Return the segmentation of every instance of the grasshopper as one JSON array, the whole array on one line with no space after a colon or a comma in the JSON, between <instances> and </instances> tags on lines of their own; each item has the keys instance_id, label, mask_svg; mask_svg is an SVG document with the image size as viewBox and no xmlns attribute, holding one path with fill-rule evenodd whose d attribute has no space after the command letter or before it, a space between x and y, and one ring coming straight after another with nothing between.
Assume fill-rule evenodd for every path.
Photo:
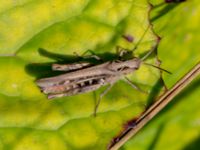
<instances>
[{"instance_id":1,"label":"grasshopper","mask_svg":"<svg viewBox=\"0 0 200 150\"><path fill-rule=\"evenodd\" d=\"M49 99L66 96L70 96L88 92L94 91L98 89L103 86L108 85L108 86L100 95L95 107L94 114L96 116L97 109L103 96L107 93L116 82L121 79L124 78L127 83L137 90L142 91L142 90L129 80L125 75L132 73L139 69L142 63L153 66L162 70L166 71L166 70L150 64L145 63L144 60L153 52L156 46L141 58L133 57L130 59L123 59L128 55L132 56L133 50L127 50L122 48L118 52L119 57L117 60L109 61L97 65L93 65L87 62L81 62L69 64L52 64L52 70L61 71L67 71L66 73L52 77L44 78L37 80L36 83L40 88L43 93L47 94ZM99 59L98 56L95 56L96 59Z\"/></svg>"}]
</instances>

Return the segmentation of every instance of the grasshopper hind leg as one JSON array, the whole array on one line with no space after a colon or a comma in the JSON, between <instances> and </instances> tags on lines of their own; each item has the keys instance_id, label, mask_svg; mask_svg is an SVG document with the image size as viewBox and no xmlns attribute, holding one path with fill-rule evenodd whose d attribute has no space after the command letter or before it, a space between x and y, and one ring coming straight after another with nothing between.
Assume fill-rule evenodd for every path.
<instances>
[{"instance_id":1,"label":"grasshopper hind leg","mask_svg":"<svg viewBox=\"0 0 200 150\"><path fill-rule=\"evenodd\" d=\"M88 67L92 65L91 63L85 62L78 62L80 63L65 64L53 64L52 66L52 70L55 71L71 71L84 68L84 67Z\"/></svg>"},{"instance_id":2,"label":"grasshopper hind leg","mask_svg":"<svg viewBox=\"0 0 200 150\"><path fill-rule=\"evenodd\" d=\"M52 66L52 70L55 71L71 71L81 69L85 67L88 67L92 65L90 62L83 61L83 62L74 63L70 64L53 64ZM102 61L102 59L92 51L90 50L85 51L83 54L80 55L75 52L74 53L77 57L82 59L93 58L99 61ZM87 55L85 54L89 53L92 55Z\"/></svg>"}]
</instances>

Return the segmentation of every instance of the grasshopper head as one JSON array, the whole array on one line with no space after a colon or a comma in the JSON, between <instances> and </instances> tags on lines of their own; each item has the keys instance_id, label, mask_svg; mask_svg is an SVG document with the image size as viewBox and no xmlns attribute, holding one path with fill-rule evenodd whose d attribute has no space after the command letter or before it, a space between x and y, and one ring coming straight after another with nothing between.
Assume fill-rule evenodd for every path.
<instances>
[{"instance_id":1,"label":"grasshopper head","mask_svg":"<svg viewBox=\"0 0 200 150\"><path fill-rule=\"evenodd\" d=\"M142 63L142 60L139 58L136 57L132 59L127 61L127 66L132 69L138 69L139 68L141 63Z\"/></svg>"}]
</instances>

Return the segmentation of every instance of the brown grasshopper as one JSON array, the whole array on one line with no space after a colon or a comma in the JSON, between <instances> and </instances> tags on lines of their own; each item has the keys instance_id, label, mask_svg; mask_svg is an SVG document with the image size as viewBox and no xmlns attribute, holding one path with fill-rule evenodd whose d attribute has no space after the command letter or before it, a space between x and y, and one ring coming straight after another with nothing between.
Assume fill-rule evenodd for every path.
<instances>
[{"instance_id":1,"label":"brown grasshopper","mask_svg":"<svg viewBox=\"0 0 200 150\"><path fill-rule=\"evenodd\" d=\"M117 81L124 77L125 81L134 88L140 91L143 91L130 81L125 75L132 73L138 69L139 69L141 64L145 64L150 65L165 71L167 71L156 66L148 64L143 61L153 52L155 48L151 50L141 58L132 57L132 58L127 60L123 58L128 55L132 55L133 50L129 50L121 49L119 52L119 59L111 61L108 61L98 65L92 65L91 63L85 62L76 63L70 64L52 64L52 70L67 71L66 73L52 77L44 78L40 79L36 81L37 85L40 87L42 92L48 95L49 100L50 99L58 97L77 95L78 94L94 91L103 86L109 85L104 92L100 94L99 98L95 107L94 114L95 116L98 107L102 98L111 88ZM96 55L95 58L100 59Z\"/></svg>"}]
</instances>

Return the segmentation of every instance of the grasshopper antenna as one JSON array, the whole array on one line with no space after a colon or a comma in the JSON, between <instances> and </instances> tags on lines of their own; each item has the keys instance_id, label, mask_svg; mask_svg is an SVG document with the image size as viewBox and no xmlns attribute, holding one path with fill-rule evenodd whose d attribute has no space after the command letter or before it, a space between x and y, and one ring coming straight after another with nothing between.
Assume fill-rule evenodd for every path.
<instances>
[{"instance_id":1,"label":"grasshopper antenna","mask_svg":"<svg viewBox=\"0 0 200 150\"><path fill-rule=\"evenodd\" d=\"M150 66L151 66L158 69L163 71L169 74L173 74L172 73L160 67L156 66L155 65L144 62L144 60L145 60L156 50L157 46L157 45L149 51L146 55L144 55L141 59L143 63L144 64Z\"/></svg>"},{"instance_id":2,"label":"grasshopper antenna","mask_svg":"<svg viewBox=\"0 0 200 150\"><path fill-rule=\"evenodd\" d=\"M138 42L136 43L134 47L131 51L134 52L137 48L138 46L142 41L144 37L149 29L151 25L149 24L147 28L145 30Z\"/></svg>"},{"instance_id":3,"label":"grasshopper antenna","mask_svg":"<svg viewBox=\"0 0 200 150\"><path fill-rule=\"evenodd\" d=\"M169 74L173 74L167 70L157 66L144 62L143 64L150 66L151 66L158 69L163 71Z\"/></svg>"},{"instance_id":4,"label":"grasshopper antenna","mask_svg":"<svg viewBox=\"0 0 200 150\"><path fill-rule=\"evenodd\" d=\"M148 53L144 55L141 59L143 61L147 59L156 49L157 47L157 43L156 46L155 46L148 52L146 52Z\"/></svg>"},{"instance_id":5,"label":"grasshopper antenna","mask_svg":"<svg viewBox=\"0 0 200 150\"><path fill-rule=\"evenodd\" d=\"M126 56L127 53L129 55L131 52L131 56L132 55L134 51L138 48L138 46L142 41L148 30L150 28L151 24L149 24L147 28L145 30L140 38L135 45L133 49L125 49L119 46L117 46L117 53L119 53L119 55L122 59L123 56Z\"/></svg>"}]
</instances>

